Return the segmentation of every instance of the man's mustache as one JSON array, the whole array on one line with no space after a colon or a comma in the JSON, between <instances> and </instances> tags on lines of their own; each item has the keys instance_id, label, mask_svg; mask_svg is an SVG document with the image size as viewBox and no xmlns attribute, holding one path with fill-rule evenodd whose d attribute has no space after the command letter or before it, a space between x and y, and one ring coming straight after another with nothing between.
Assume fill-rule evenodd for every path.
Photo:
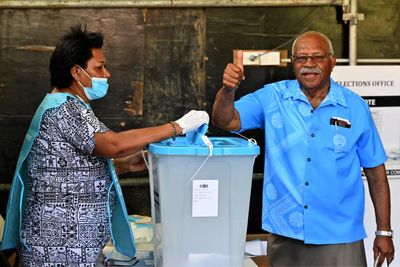
<instances>
[{"instance_id":1,"label":"man's mustache","mask_svg":"<svg viewBox=\"0 0 400 267\"><path fill-rule=\"evenodd\" d=\"M308 74L312 73L313 74L320 74L321 72L321 70L317 67L311 67L313 68L306 67L302 67L300 70L300 74L304 74L308 73Z\"/></svg>"}]
</instances>

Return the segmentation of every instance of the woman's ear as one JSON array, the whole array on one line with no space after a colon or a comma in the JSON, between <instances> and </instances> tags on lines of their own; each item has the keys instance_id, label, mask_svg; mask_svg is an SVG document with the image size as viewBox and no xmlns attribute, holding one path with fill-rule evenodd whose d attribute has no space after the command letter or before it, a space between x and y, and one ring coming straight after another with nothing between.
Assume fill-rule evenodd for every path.
<instances>
[{"instance_id":1,"label":"woman's ear","mask_svg":"<svg viewBox=\"0 0 400 267\"><path fill-rule=\"evenodd\" d=\"M79 81L79 67L77 65L73 65L75 66L71 67L70 71L72 76L75 80Z\"/></svg>"}]
</instances>

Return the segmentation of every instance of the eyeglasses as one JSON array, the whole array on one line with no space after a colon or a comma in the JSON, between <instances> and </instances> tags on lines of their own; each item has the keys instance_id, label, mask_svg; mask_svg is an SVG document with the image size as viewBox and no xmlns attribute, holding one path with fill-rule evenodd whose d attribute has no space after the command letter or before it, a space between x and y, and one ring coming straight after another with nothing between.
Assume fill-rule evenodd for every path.
<instances>
[{"instance_id":1,"label":"eyeglasses","mask_svg":"<svg viewBox=\"0 0 400 267\"><path fill-rule=\"evenodd\" d=\"M297 56L293 55L292 57L292 61L294 61L296 63L304 63L308 61L308 59L310 59L315 63L321 63L328 57L332 55L330 54L326 54L328 55L322 55L302 56Z\"/></svg>"}]
</instances>

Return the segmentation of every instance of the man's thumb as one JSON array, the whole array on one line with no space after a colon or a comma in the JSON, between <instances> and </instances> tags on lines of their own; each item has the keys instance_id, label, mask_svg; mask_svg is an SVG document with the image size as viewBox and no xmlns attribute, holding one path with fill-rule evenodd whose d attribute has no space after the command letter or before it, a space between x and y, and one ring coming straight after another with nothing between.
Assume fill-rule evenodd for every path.
<instances>
[{"instance_id":1,"label":"man's thumb","mask_svg":"<svg viewBox=\"0 0 400 267\"><path fill-rule=\"evenodd\" d=\"M243 50L238 50L237 55L237 64L239 68L240 68L243 73L244 73L243 62Z\"/></svg>"}]
</instances>

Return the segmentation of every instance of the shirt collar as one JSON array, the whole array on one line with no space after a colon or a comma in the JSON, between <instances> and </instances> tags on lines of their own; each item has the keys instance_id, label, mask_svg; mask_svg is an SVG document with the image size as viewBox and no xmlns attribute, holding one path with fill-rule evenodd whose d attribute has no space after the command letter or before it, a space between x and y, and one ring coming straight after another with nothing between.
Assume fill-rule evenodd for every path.
<instances>
[{"instance_id":1,"label":"shirt collar","mask_svg":"<svg viewBox=\"0 0 400 267\"><path fill-rule=\"evenodd\" d=\"M328 94L329 99L331 100L332 104L336 105L338 104L343 106L346 107L348 106L345 98L343 92L343 87L342 87L331 79L330 82L330 91Z\"/></svg>"},{"instance_id":2,"label":"shirt collar","mask_svg":"<svg viewBox=\"0 0 400 267\"><path fill-rule=\"evenodd\" d=\"M330 90L328 94L322 103L328 104L339 105L337 104L347 107L347 103L344 96L343 92L342 87L331 79L330 80ZM306 97L300 88L300 86L297 80L291 80L288 85L287 88L284 93L284 97L285 99L290 97L294 99L299 99L304 101L308 101Z\"/></svg>"}]
</instances>

